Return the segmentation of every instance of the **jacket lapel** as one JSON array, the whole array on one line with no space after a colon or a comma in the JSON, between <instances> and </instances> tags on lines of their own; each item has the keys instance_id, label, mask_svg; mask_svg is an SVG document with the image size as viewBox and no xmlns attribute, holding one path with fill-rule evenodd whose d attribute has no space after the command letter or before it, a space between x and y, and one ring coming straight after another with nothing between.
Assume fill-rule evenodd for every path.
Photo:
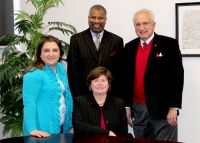
<instances>
[{"instance_id":1,"label":"jacket lapel","mask_svg":"<svg viewBox=\"0 0 200 143\"><path fill-rule=\"evenodd\" d=\"M86 41L85 42L87 43L89 50L92 54L94 56L95 60L98 60L98 52L92 38L92 36L89 28L86 32Z\"/></svg>"},{"instance_id":2,"label":"jacket lapel","mask_svg":"<svg viewBox=\"0 0 200 143\"><path fill-rule=\"evenodd\" d=\"M98 53L99 53L99 57L98 58L99 62L97 63L102 64L104 64L101 62L105 61L109 61L104 58L109 58L108 55L110 53L109 50L111 50L112 46L109 44L110 38L109 34L105 29L104 32L99 48Z\"/></svg>"},{"instance_id":3,"label":"jacket lapel","mask_svg":"<svg viewBox=\"0 0 200 143\"><path fill-rule=\"evenodd\" d=\"M99 51L104 50L108 50L108 48L103 47L103 45L107 45L107 44L109 40L109 38L108 33L105 29L103 35L99 48Z\"/></svg>"},{"instance_id":4,"label":"jacket lapel","mask_svg":"<svg viewBox=\"0 0 200 143\"><path fill-rule=\"evenodd\" d=\"M148 59L147 67L146 68L146 73L148 70L149 69L151 68L152 61L153 62L156 57L155 57L158 46L157 42L158 43L157 41L159 40L157 40L158 36L155 32L155 34L153 40L153 41L150 53Z\"/></svg>"}]
</instances>

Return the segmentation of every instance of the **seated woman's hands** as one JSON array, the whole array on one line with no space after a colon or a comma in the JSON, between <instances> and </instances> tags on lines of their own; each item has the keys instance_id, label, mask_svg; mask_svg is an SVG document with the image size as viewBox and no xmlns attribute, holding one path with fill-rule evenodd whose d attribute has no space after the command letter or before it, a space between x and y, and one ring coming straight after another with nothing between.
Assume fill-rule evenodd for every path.
<instances>
[{"instance_id":1,"label":"seated woman's hands","mask_svg":"<svg viewBox=\"0 0 200 143\"><path fill-rule=\"evenodd\" d=\"M116 136L116 134L114 132L110 131L109 132L109 136Z\"/></svg>"},{"instance_id":2,"label":"seated woman's hands","mask_svg":"<svg viewBox=\"0 0 200 143\"><path fill-rule=\"evenodd\" d=\"M38 130L34 130L30 132L30 136L39 137L40 138L44 137L45 138L50 136L50 134L49 133Z\"/></svg>"}]
</instances>

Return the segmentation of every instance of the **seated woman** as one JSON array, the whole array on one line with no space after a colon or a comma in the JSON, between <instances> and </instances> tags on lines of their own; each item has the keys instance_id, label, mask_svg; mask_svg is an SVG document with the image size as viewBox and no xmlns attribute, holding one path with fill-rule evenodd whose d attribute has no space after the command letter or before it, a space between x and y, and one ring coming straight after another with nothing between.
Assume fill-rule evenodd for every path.
<instances>
[{"instance_id":1,"label":"seated woman","mask_svg":"<svg viewBox=\"0 0 200 143\"><path fill-rule=\"evenodd\" d=\"M55 37L51 36L47 36L40 42L37 48L37 54L36 61L31 65L27 68L27 72L24 76L23 81L23 103L24 107L23 128L24 135L29 135L39 137L47 137L51 134L57 134L62 132L67 133L72 127L71 119L72 115L73 103L71 94L68 83L66 70L63 65L59 62L63 54L62 48L60 40Z\"/></svg>"},{"instance_id":2,"label":"seated woman","mask_svg":"<svg viewBox=\"0 0 200 143\"><path fill-rule=\"evenodd\" d=\"M91 92L91 94L87 96L80 96L75 98L74 101L74 108L72 118L74 130L75 135L76 134L85 134L89 135L93 134L97 134L113 136L126 136L128 133L127 120L126 115L125 106L122 100L118 98L114 97L108 95L108 93L111 89L111 85L112 77L110 71L103 67L97 67L90 72L87 79L88 85Z\"/></svg>"}]
</instances>

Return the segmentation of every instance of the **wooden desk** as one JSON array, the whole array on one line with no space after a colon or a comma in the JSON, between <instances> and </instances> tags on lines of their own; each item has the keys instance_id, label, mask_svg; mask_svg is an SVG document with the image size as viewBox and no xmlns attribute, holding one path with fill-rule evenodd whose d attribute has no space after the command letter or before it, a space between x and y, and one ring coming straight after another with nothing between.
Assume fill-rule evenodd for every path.
<instances>
[{"instance_id":1,"label":"wooden desk","mask_svg":"<svg viewBox=\"0 0 200 143\"><path fill-rule=\"evenodd\" d=\"M19 137L11 138L0 140L0 143L175 143L175 142L157 141L153 140L149 140L132 138L118 137L100 136L99 135L95 136L79 136L71 134L54 134L56 135L52 135L48 138L44 138L26 137Z\"/></svg>"}]
</instances>

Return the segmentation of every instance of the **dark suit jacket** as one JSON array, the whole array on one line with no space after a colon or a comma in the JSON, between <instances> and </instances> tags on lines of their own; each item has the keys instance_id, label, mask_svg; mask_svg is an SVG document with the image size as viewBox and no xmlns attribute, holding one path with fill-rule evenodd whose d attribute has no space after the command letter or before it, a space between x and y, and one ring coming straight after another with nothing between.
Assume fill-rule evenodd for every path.
<instances>
[{"instance_id":1,"label":"dark suit jacket","mask_svg":"<svg viewBox=\"0 0 200 143\"><path fill-rule=\"evenodd\" d=\"M181 108L182 100L183 81L184 77L184 72L182 64L182 59L177 40L167 37L155 34L155 35L148 60L144 78L144 86L146 102L147 107L150 114L153 118L160 119L166 119L166 117L170 107L174 107ZM135 65L136 56L139 42L140 44L140 39L136 38L125 45L124 56L124 71L125 69L124 78L124 85L123 89L126 96L124 96L125 100L127 106L132 106L134 89L133 90L134 85Z\"/></svg>"},{"instance_id":2,"label":"dark suit jacket","mask_svg":"<svg viewBox=\"0 0 200 143\"><path fill-rule=\"evenodd\" d=\"M70 42L70 46L68 54L68 78L71 92L73 97L86 94L89 94L87 82L86 80L89 73L92 69L96 67L101 66L108 68L112 73L114 77L114 80L112 86L112 92L117 96L120 82L119 82L118 78L120 78L120 72L121 68L120 64L121 60L121 55L123 48L123 39L120 37L116 35L105 30L104 31L103 37L101 41L100 46L98 52L93 41L91 33L89 29L86 30L72 36Z\"/></svg>"},{"instance_id":3,"label":"dark suit jacket","mask_svg":"<svg viewBox=\"0 0 200 143\"><path fill-rule=\"evenodd\" d=\"M114 132L116 135L121 136L125 136L128 134L127 123L126 115L124 102L121 99L114 97L108 95L105 102L104 106L102 108L102 112L106 126L106 129L101 129L100 126L100 108L96 101L95 101L94 97L91 93L90 95L84 96L80 96L75 98L74 103L73 118L72 116L73 122L74 132L78 134L87 134L85 135L93 134L97 134L108 135L110 130Z\"/></svg>"}]
</instances>

